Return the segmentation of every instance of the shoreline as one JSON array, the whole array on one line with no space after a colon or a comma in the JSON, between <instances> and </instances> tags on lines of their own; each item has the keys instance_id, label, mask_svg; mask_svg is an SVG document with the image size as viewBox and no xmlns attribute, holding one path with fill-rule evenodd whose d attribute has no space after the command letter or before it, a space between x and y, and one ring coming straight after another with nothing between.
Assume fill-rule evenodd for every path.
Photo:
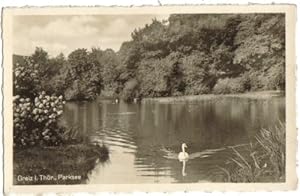
<instances>
[{"instance_id":1,"label":"shoreline","mask_svg":"<svg viewBox=\"0 0 300 196\"><path fill-rule=\"evenodd\" d=\"M163 103L174 102L195 101L200 101L217 99L224 98L242 98L255 100L268 99L276 97L285 97L285 91L277 90L267 90L265 91L256 91L243 93L229 94L212 94L190 95L177 96L161 97L146 97L138 98L140 102L144 103L145 102L158 102ZM70 103L74 103L72 102L79 103L84 103L91 102L99 100L103 101L104 100L113 101L116 99L120 100L120 98L116 96L108 97L110 96L103 96L99 95L96 99L92 100L69 100L66 102Z\"/></svg>"},{"instance_id":2,"label":"shoreline","mask_svg":"<svg viewBox=\"0 0 300 196\"><path fill-rule=\"evenodd\" d=\"M35 147L24 149L14 149L13 154L13 184L18 185L54 184L79 184L83 183L87 180L89 172L93 169L98 162L104 163L105 161L109 159L109 151L107 147L103 145L102 146L91 144L78 143L80 144L68 144L60 146L46 147Z\"/></svg>"},{"instance_id":3,"label":"shoreline","mask_svg":"<svg viewBox=\"0 0 300 196\"><path fill-rule=\"evenodd\" d=\"M285 91L279 91L273 90L275 91L259 91L243 93L235 94L210 94L194 95L190 95L174 97L163 97L143 98L142 101L143 103L148 102L168 103L173 102L179 102L194 101L198 101L211 100L223 98L242 98L255 100L268 99L276 97L280 97L284 96L285 98Z\"/></svg>"}]
</instances>

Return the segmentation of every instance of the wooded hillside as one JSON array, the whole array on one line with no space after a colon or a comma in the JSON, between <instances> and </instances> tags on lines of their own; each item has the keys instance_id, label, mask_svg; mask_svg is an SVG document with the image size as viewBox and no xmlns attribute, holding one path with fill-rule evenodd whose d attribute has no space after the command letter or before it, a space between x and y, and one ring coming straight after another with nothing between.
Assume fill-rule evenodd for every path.
<instances>
[{"instance_id":1,"label":"wooded hillside","mask_svg":"<svg viewBox=\"0 0 300 196\"><path fill-rule=\"evenodd\" d=\"M111 49L103 50L96 48L90 50L84 49L77 49L66 57L62 54L54 58L50 58L46 51L39 47L28 59L38 65L39 77L41 84L41 88L48 93L63 94L67 100L90 100L101 94L107 96L117 96L129 101L136 97L151 97L193 95L212 93L220 94L235 93L241 93L247 91L270 90L279 89L284 90L285 86L285 19L284 14L250 14L236 15L174 14L166 21L159 21L155 19L150 24L146 24L144 28L132 30L131 40L124 41L119 51L115 52ZM27 61L17 60L21 56L14 56L14 62L25 63Z\"/></svg>"}]
</instances>

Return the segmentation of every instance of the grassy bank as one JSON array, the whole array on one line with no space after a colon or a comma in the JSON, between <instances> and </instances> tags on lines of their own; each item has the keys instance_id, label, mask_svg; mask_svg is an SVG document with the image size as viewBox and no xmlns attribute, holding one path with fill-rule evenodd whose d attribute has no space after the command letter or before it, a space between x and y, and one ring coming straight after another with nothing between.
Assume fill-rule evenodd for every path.
<instances>
[{"instance_id":1,"label":"grassy bank","mask_svg":"<svg viewBox=\"0 0 300 196\"><path fill-rule=\"evenodd\" d=\"M238 98L257 99L268 99L273 97L284 96L284 91L258 91L256 92L250 92L238 94L217 94L219 95L213 94L193 95L186 96L170 97L165 97L147 98L143 98L142 102L150 102L169 103L177 102L194 101L200 101L207 100L218 99L226 97Z\"/></svg>"},{"instance_id":2,"label":"grassy bank","mask_svg":"<svg viewBox=\"0 0 300 196\"><path fill-rule=\"evenodd\" d=\"M25 149L14 149L14 166L13 170L14 178L14 184L18 185L31 184L78 184L83 183L87 180L88 174L95 166L98 161L105 162L109 157L109 153L108 148L104 145L100 146L91 144L79 144L75 145L67 145L55 147L36 147Z\"/></svg>"}]
</instances>

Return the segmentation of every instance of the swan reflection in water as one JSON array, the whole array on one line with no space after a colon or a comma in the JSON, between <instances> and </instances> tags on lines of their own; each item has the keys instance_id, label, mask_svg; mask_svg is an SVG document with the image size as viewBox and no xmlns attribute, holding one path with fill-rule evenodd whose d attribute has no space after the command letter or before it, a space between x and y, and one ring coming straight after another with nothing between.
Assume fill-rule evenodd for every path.
<instances>
[{"instance_id":1,"label":"swan reflection in water","mask_svg":"<svg viewBox=\"0 0 300 196\"><path fill-rule=\"evenodd\" d=\"M183 160L182 163L182 176L187 176L187 174L185 170L186 166L186 162L189 160Z\"/></svg>"},{"instance_id":2,"label":"swan reflection in water","mask_svg":"<svg viewBox=\"0 0 300 196\"><path fill-rule=\"evenodd\" d=\"M187 148L187 146L184 142L182 145L182 153L181 151L178 155L178 159L181 163L182 161L182 176L186 176L188 174L185 172L186 162L187 162L189 158L189 154L185 151L185 148Z\"/></svg>"}]
</instances>

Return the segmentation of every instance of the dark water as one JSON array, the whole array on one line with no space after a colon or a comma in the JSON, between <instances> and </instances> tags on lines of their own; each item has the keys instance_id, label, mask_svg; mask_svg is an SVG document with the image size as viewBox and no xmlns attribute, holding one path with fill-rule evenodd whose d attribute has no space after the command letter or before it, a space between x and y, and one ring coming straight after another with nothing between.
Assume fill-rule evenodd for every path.
<instances>
[{"instance_id":1,"label":"dark water","mask_svg":"<svg viewBox=\"0 0 300 196\"><path fill-rule=\"evenodd\" d=\"M223 149L225 147L248 143L261 128L268 128L274 126L279 120L284 121L285 117L285 99L280 97L263 100L252 100L243 98L225 98L216 100L178 103L172 104L148 102L149 103L131 104L122 103L115 104L109 100L98 100L93 102L79 103L67 103L63 119L69 126L78 126L81 134L88 136L89 140L103 142L110 148L110 160L104 164L99 163L89 175L88 183L165 183L222 181L222 175L217 175L222 171L216 166L223 166L228 157L229 150ZM187 151L192 158L185 163L178 161L177 156L180 151L183 141L188 145Z\"/></svg>"}]
</instances>

